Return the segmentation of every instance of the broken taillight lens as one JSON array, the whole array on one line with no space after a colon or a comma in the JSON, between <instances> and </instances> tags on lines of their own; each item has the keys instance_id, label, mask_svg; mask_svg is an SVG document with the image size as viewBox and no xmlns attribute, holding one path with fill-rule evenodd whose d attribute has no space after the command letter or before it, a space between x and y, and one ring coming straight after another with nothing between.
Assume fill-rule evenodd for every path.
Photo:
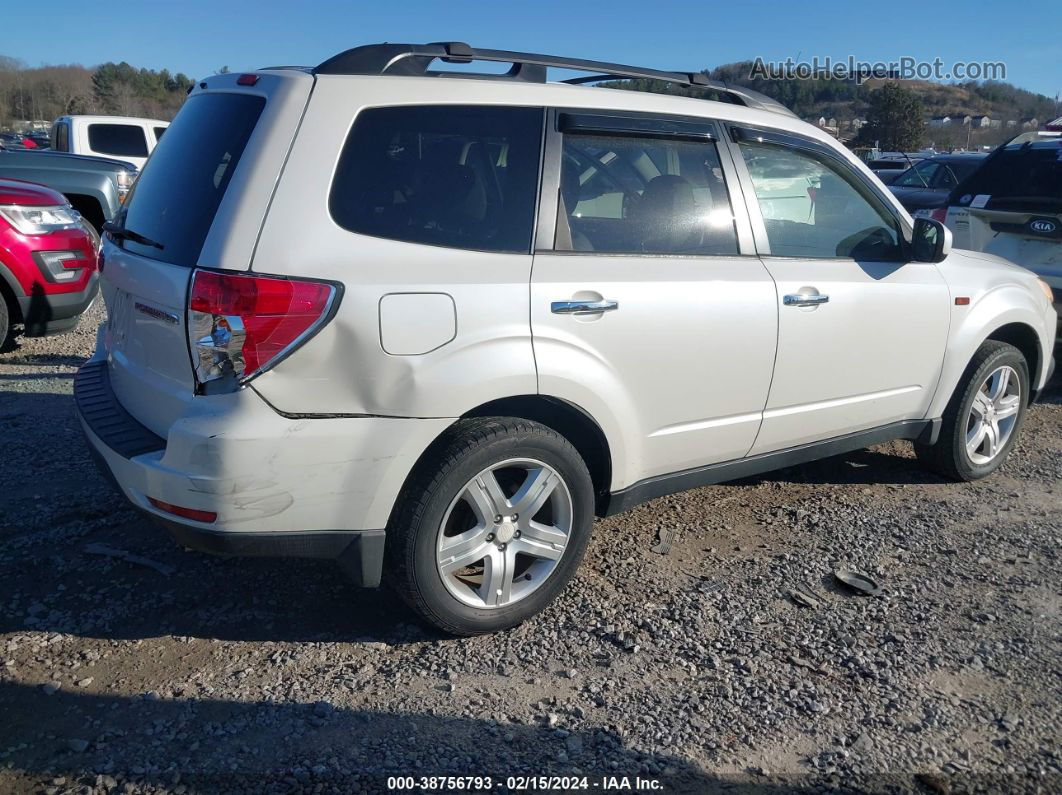
<instances>
[{"instance_id":1,"label":"broken taillight lens","mask_svg":"<svg viewBox=\"0 0 1062 795\"><path fill-rule=\"evenodd\" d=\"M235 388L269 367L306 340L326 321L337 291L336 286L329 283L263 276L195 270L189 296L188 326L189 342L198 385L222 391Z\"/></svg>"}]
</instances>

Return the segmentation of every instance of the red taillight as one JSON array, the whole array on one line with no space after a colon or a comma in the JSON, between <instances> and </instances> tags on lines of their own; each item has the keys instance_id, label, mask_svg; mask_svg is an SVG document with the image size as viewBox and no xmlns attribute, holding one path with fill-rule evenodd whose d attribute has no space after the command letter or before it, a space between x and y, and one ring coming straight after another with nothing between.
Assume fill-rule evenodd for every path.
<instances>
[{"instance_id":1,"label":"red taillight","mask_svg":"<svg viewBox=\"0 0 1062 795\"><path fill-rule=\"evenodd\" d=\"M255 86L259 79L259 75L246 73L240 75L237 79L237 85L244 86Z\"/></svg>"},{"instance_id":2,"label":"red taillight","mask_svg":"<svg viewBox=\"0 0 1062 795\"><path fill-rule=\"evenodd\" d=\"M230 377L242 382L265 369L281 354L308 337L325 318L335 293L335 286L326 283L197 270L193 276L189 299L189 341L199 383Z\"/></svg>"},{"instance_id":3,"label":"red taillight","mask_svg":"<svg viewBox=\"0 0 1062 795\"><path fill-rule=\"evenodd\" d=\"M205 523L212 523L216 521L217 517L217 513L178 506L162 501L152 497L148 497L149 503L156 508L164 512L185 518Z\"/></svg>"},{"instance_id":4,"label":"red taillight","mask_svg":"<svg viewBox=\"0 0 1062 795\"><path fill-rule=\"evenodd\" d=\"M947 207L933 209L929 217L934 220L945 223L947 215Z\"/></svg>"}]
</instances>

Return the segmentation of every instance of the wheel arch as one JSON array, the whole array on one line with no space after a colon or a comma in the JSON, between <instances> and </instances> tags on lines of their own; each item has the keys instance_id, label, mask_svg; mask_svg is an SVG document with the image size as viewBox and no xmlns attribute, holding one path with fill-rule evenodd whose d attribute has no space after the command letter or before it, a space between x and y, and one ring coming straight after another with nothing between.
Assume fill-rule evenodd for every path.
<instances>
[{"instance_id":1,"label":"wheel arch","mask_svg":"<svg viewBox=\"0 0 1062 795\"><path fill-rule=\"evenodd\" d=\"M566 438L576 448L586 463L595 489L595 512L602 517L608 505L612 475L612 454L608 440L603 430L590 414L583 409L563 399L542 395L520 395L493 400L480 405L465 413L462 418L493 416L515 417L534 421L553 429Z\"/></svg>"},{"instance_id":2,"label":"wheel arch","mask_svg":"<svg viewBox=\"0 0 1062 795\"><path fill-rule=\"evenodd\" d=\"M984 341L993 340L1010 344L1019 350L1025 358L1029 366L1029 373L1031 388L1035 389L1041 372L1042 360L1039 337L1034 329L1026 323L1020 322L1012 322L1001 326L988 334Z\"/></svg>"},{"instance_id":3,"label":"wheel arch","mask_svg":"<svg viewBox=\"0 0 1062 795\"><path fill-rule=\"evenodd\" d=\"M980 347L989 339L1014 345L1025 357L1029 365L1030 389L1035 395L1050 355L1050 345L1053 341L1054 329L1047 330L1044 326L1042 309L1034 304L1034 297L1029 291L1008 285L1004 288L989 291L956 326L954 321L937 388L926 415L927 418L941 417L967 367Z\"/></svg>"},{"instance_id":4,"label":"wheel arch","mask_svg":"<svg viewBox=\"0 0 1062 795\"><path fill-rule=\"evenodd\" d=\"M8 308L10 323L21 323L23 319L21 305L18 298L22 293L22 288L18 281L2 262L0 262L0 300L4 301ZM4 335L0 334L0 341Z\"/></svg>"}]
</instances>

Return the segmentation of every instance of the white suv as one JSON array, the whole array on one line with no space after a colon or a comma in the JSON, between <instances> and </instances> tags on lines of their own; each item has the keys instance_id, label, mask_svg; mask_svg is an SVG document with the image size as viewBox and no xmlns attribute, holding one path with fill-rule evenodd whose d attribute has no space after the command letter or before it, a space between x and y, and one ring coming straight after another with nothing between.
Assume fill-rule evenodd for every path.
<instances>
[{"instance_id":1,"label":"white suv","mask_svg":"<svg viewBox=\"0 0 1062 795\"><path fill-rule=\"evenodd\" d=\"M1056 319L1049 292L1032 274L993 256L950 250L950 234L937 221L913 220L862 164L835 141L765 97L693 75L452 44L359 46L317 66L212 76L197 84L134 187L105 244L101 280L110 315L93 358L77 374L75 399L89 443L130 501L169 526L182 545L220 553L334 558L364 586L387 579L427 620L453 633L473 634L508 627L543 609L570 580L585 550L593 520L652 498L900 438L914 440L920 458L938 473L965 481L992 473L1013 445L1027 406L1048 381ZM590 72L583 82L640 77L702 87L712 101L545 82L548 66ZM432 71L435 60L512 62L504 76Z\"/></svg>"}]
</instances>

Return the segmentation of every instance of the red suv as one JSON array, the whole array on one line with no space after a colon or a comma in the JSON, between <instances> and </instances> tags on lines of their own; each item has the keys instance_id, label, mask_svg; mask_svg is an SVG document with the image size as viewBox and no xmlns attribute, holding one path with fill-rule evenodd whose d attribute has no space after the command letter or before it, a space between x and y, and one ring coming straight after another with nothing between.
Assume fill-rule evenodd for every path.
<instances>
[{"instance_id":1,"label":"red suv","mask_svg":"<svg viewBox=\"0 0 1062 795\"><path fill-rule=\"evenodd\" d=\"M15 323L23 323L26 336L39 336L67 331L75 327L81 314L90 306L98 291L97 259L99 250L99 239L92 227L72 208L63 195L44 186L19 180L0 178L0 351L7 349Z\"/></svg>"}]
</instances>

